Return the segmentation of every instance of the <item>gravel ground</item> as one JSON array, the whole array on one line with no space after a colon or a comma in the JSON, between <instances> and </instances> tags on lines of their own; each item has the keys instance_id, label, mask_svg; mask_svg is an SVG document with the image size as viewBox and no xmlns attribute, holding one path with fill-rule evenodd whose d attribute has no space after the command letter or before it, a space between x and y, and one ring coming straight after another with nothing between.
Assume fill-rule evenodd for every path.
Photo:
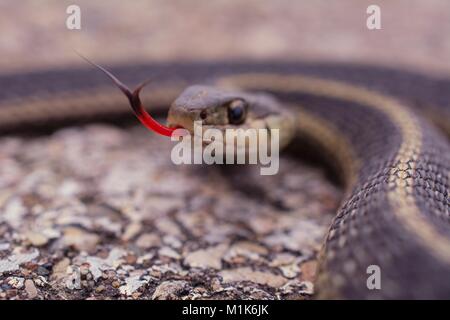
<instances>
[{"instance_id":1,"label":"gravel ground","mask_svg":"<svg viewBox=\"0 0 450 320\"><path fill-rule=\"evenodd\" d=\"M18 137L4 137L0 139L0 292L0 299L74 299L78 298L189 299L304 299L312 294L316 255L341 195L339 190L328 183L321 171L286 156L280 160L280 174L262 179L256 166L237 171L211 166L175 166L168 161L172 144L140 128L122 129L105 125L90 125L59 130L52 135L29 140ZM257 188L255 194L243 194L253 185Z\"/></svg>"}]
</instances>

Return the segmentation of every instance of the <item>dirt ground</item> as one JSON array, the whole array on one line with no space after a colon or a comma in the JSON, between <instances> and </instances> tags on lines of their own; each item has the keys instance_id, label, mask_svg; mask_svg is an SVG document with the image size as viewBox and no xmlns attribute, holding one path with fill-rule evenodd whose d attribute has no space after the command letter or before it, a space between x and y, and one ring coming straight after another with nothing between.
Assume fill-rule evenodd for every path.
<instances>
[{"instance_id":1,"label":"dirt ground","mask_svg":"<svg viewBox=\"0 0 450 320\"><path fill-rule=\"evenodd\" d=\"M313 285L317 254L328 226L341 199L342 191L327 180L322 170L283 155L279 175L262 179L253 167L240 174L206 166L175 166L167 162L171 146L140 128L123 128L102 124L61 129L53 134L30 139L17 136L0 137L0 299L299 299L310 298L314 291ZM77 31L65 29L66 8L72 1L5 1L0 1L0 73L34 70L84 64L72 49L77 50L103 64L146 61L269 59L356 62L386 65L447 75L450 71L450 39L444 30L450 30L450 3L446 0L422 0L372 1L360 0L282 1L193 1L121 1L115 0L77 1L82 11L82 29ZM370 31L365 27L366 7L374 2L382 7L382 30ZM257 187L258 196L243 192Z\"/></svg>"}]
</instances>

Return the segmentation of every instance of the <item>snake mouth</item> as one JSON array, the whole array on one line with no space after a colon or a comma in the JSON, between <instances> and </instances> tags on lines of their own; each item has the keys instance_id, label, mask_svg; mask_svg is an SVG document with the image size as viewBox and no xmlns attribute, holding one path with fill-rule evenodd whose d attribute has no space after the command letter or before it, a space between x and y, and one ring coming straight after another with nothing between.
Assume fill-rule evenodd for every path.
<instances>
[{"instance_id":1,"label":"snake mouth","mask_svg":"<svg viewBox=\"0 0 450 320\"><path fill-rule=\"evenodd\" d=\"M175 128L175 129L179 128L187 130L192 136L194 133L194 123L197 119L196 114L191 112L189 112L180 108L174 107L172 106L169 110L167 118L167 126L170 128Z\"/></svg>"}]
</instances>

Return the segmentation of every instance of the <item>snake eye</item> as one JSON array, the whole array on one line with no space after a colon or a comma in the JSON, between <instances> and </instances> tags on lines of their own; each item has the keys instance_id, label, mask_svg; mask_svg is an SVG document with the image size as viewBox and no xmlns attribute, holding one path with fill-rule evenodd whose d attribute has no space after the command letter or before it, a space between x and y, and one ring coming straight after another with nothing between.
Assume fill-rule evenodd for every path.
<instances>
[{"instance_id":1,"label":"snake eye","mask_svg":"<svg viewBox=\"0 0 450 320\"><path fill-rule=\"evenodd\" d=\"M232 124L239 124L243 122L245 118L246 108L246 104L247 103L242 100L235 100L230 103L228 110L228 114L229 122Z\"/></svg>"},{"instance_id":2,"label":"snake eye","mask_svg":"<svg viewBox=\"0 0 450 320\"><path fill-rule=\"evenodd\" d=\"M206 110L202 110L200 114L200 118L203 120L205 120L207 118L207 114Z\"/></svg>"}]
</instances>

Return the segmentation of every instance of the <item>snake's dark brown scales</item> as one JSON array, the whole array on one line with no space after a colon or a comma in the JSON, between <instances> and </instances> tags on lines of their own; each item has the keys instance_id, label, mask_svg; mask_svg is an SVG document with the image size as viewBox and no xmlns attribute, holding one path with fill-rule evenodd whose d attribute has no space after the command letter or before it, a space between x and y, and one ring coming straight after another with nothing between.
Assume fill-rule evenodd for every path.
<instances>
[{"instance_id":1,"label":"snake's dark brown scales","mask_svg":"<svg viewBox=\"0 0 450 320\"><path fill-rule=\"evenodd\" d=\"M321 255L317 284L317 297L362 298L450 298L450 146L446 136L450 131L450 81L397 70L361 66L266 63L205 64L201 63L142 65L117 67L110 70L125 83L130 84L149 78L158 79L158 83L148 90L149 96L146 100L152 107L163 110L169 106L186 86L213 81L220 86L232 86L244 91L257 91L272 94L295 113L297 138L292 143L308 142L333 163L336 175L343 179L347 192L327 235ZM0 130L4 132L66 124L82 118L100 120L129 113L123 98L102 74L87 68L4 75L0 76ZM369 290L366 283L368 276L367 269L372 264L381 268L381 290Z\"/></svg>"}]
</instances>

